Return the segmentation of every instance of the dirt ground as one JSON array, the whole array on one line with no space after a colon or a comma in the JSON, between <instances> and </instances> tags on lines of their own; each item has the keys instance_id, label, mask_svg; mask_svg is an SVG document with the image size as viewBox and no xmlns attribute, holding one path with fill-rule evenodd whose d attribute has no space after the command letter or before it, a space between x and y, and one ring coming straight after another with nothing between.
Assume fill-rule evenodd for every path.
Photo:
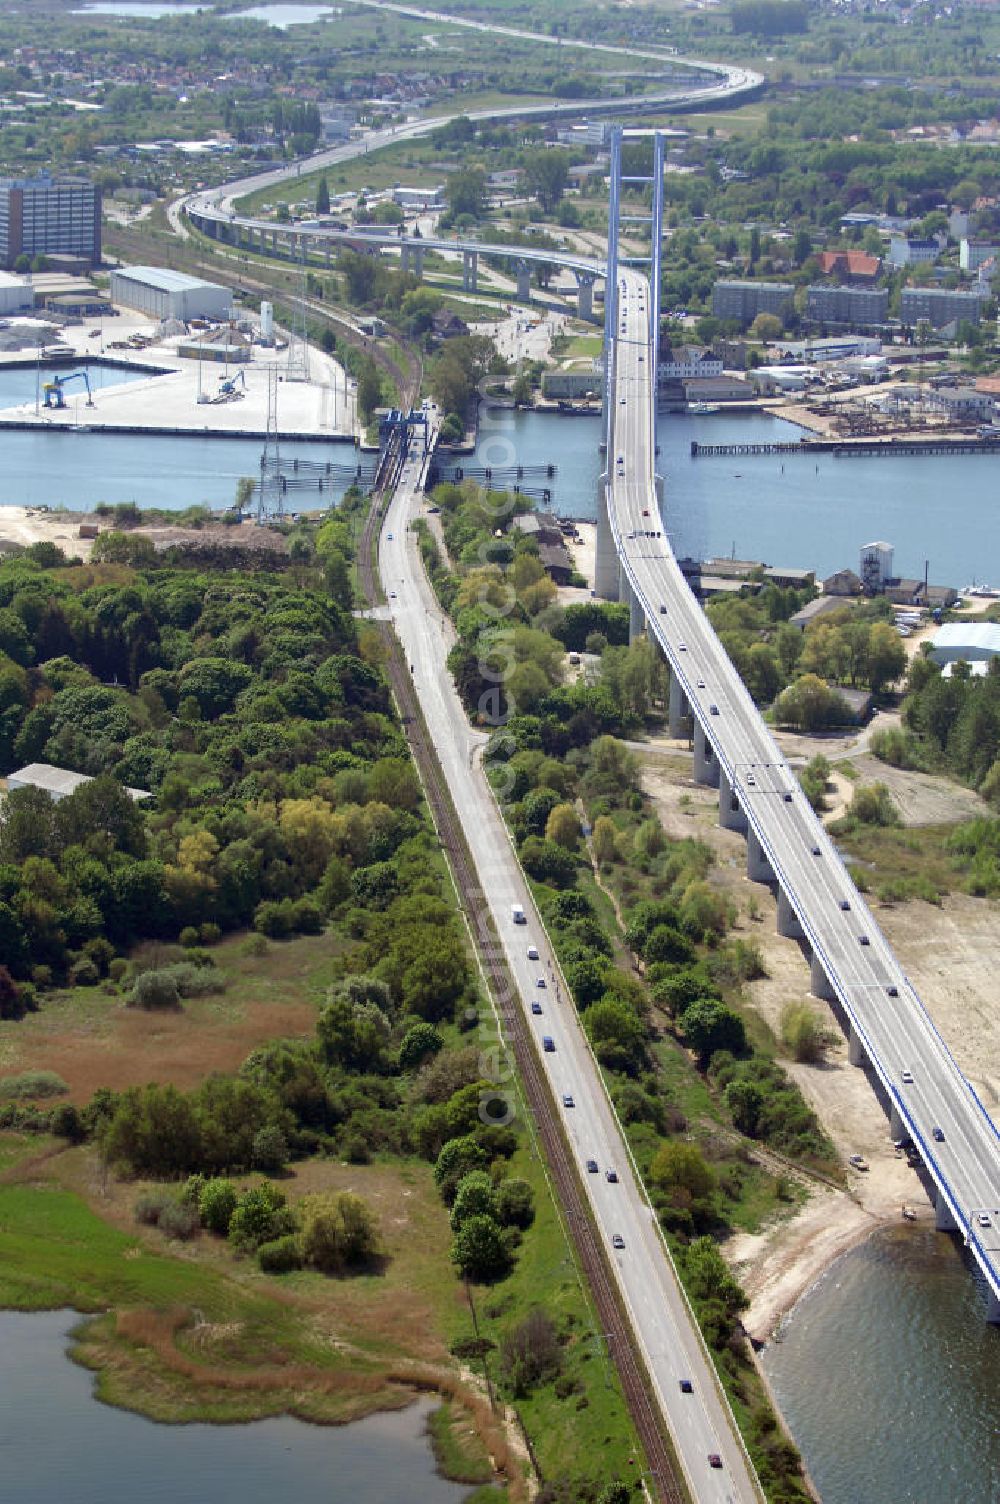
<instances>
[{"instance_id":1,"label":"dirt ground","mask_svg":"<svg viewBox=\"0 0 1000 1504\"><path fill-rule=\"evenodd\" d=\"M54 542L70 556L78 556L85 560L89 558L94 540L79 538L79 526L84 523L98 520L85 514L63 511L46 511L18 506L2 506L0 510L0 556L13 544L27 546L35 542L48 541Z\"/></svg>"},{"instance_id":2,"label":"dirt ground","mask_svg":"<svg viewBox=\"0 0 1000 1504\"><path fill-rule=\"evenodd\" d=\"M686 744L662 742L643 758L643 785L656 806L669 836L696 836L712 847L718 861L712 879L739 911L736 933L758 941L768 974L747 987L748 999L778 1037L785 1005L809 1000L830 1025L831 1044L823 1063L811 1066L782 1061L845 1160L860 1153L870 1168L862 1173L849 1168L846 1193L817 1183L806 1204L794 1216L757 1234L732 1237L724 1250L752 1300L744 1322L752 1336L765 1340L782 1316L836 1257L884 1221L899 1219L904 1205L922 1221L934 1216L917 1177L891 1143L887 1121L863 1071L848 1065L846 1042L824 1004L810 997L808 964L798 942L777 935L775 898L767 887L747 881L745 840L717 824L717 791L694 784ZM990 1111L1000 1103L1000 1017L994 1005L994 976L1000 960L1000 936L993 904L959 895L945 900L941 908L919 902L876 908L877 918L916 986L934 1022Z\"/></svg>"}]
</instances>

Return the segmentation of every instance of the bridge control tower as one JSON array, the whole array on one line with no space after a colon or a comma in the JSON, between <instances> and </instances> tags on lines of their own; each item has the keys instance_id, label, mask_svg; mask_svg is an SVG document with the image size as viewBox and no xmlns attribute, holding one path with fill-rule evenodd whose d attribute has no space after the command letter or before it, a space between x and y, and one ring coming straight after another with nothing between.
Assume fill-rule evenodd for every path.
<instances>
[{"instance_id":1,"label":"bridge control tower","mask_svg":"<svg viewBox=\"0 0 1000 1504\"><path fill-rule=\"evenodd\" d=\"M595 581L597 595L610 601L629 597L608 520L607 497L608 470L615 463L615 357L620 328L620 296L619 267L624 264L648 266L650 291L648 313L650 340L654 361L658 352L661 297L662 244L664 201L664 170L666 138L659 132L653 133L651 173L647 174L623 174L621 124L614 124L610 133L610 188L608 246L605 289L605 379L602 435L607 466L598 483L597 527ZM648 225L650 248L647 256L622 257L619 247L622 225ZM623 212L622 189L637 185L651 188L649 212ZM655 438L656 410L656 381L652 385L652 430ZM656 477L657 497L662 500L662 480Z\"/></svg>"}]
</instances>

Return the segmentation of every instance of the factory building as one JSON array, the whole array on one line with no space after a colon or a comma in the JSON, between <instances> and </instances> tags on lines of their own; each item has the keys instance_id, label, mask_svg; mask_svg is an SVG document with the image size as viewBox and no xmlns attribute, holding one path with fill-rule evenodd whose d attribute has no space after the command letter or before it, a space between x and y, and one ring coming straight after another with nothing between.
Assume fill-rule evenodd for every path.
<instances>
[{"instance_id":1,"label":"factory building","mask_svg":"<svg viewBox=\"0 0 1000 1504\"><path fill-rule=\"evenodd\" d=\"M187 322L193 319L224 320L230 316L232 297L230 289L172 270L147 265L116 269L111 275L110 290L113 302L139 311L159 320L172 319Z\"/></svg>"},{"instance_id":2,"label":"factory building","mask_svg":"<svg viewBox=\"0 0 1000 1504\"><path fill-rule=\"evenodd\" d=\"M942 665L961 660L968 663L987 662L1000 654L1000 624L979 622L950 622L940 627L933 638L929 654L933 661Z\"/></svg>"},{"instance_id":3,"label":"factory building","mask_svg":"<svg viewBox=\"0 0 1000 1504\"><path fill-rule=\"evenodd\" d=\"M22 254L30 258L63 253L80 257L90 266L98 266L101 260L101 190L85 178L57 177L44 173L35 178L0 178L0 264L10 269Z\"/></svg>"},{"instance_id":4,"label":"factory building","mask_svg":"<svg viewBox=\"0 0 1000 1504\"><path fill-rule=\"evenodd\" d=\"M34 303L34 294L32 286L28 280L19 276L0 271L0 316L30 311Z\"/></svg>"}]
</instances>

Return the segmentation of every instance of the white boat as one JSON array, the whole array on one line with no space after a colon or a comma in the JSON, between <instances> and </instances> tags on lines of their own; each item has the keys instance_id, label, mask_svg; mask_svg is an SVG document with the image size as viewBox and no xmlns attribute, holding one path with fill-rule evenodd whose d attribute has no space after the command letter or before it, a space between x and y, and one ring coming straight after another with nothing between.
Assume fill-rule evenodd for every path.
<instances>
[{"instance_id":1,"label":"white boat","mask_svg":"<svg viewBox=\"0 0 1000 1504\"><path fill-rule=\"evenodd\" d=\"M705 415L718 413L720 410L720 404L703 401L688 402L688 413L698 415Z\"/></svg>"}]
</instances>

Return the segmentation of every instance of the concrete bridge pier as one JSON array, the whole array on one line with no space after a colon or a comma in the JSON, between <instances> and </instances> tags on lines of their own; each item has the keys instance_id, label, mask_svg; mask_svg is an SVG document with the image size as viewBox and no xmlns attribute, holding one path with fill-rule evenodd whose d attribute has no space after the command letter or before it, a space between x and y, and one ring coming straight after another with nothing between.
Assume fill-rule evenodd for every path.
<instances>
[{"instance_id":1,"label":"concrete bridge pier","mask_svg":"<svg viewBox=\"0 0 1000 1504\"><path fill-rule=\"evenodd\" d=\"M719 795L719 818L722 828L743 832L747 830L748 822L732 784L725 772L720 768Z\"/></svg>"},{"instance_id":2,"label":"concrete bridge pier","mask_svg":"<svg viewBox=\"0 0 1000 1504\"><path fill-rule=\"evenodd\" d=\"M593 316L593 290L596 279L596 273L585 271L575 271L577 283L577 315L580 319L591 320Z\"/></svg>"},{"instance_id":3,"label":"concrete bridge pier","mask_svg":"<svg viewBox=\"0 0 1000 1504\"><path fill-rule=\"evenodd\" d=\"M710 742L700 722L695 719L693 741L693 753L694 775L696 782L709 786L721 786L721 776L718 762Z\"/></svg>"},{"instance_id":4,"label":"concrete bridge pier","mask_svg":"<svg viewBox=\"0 0 1000 1504\"><path fill-rule=\"evenodd\" d=\"M531 271L529 263L522 259L518 259L515 264L517 284L517 301L522 302L529 302L531 297Z\"/></svg>"},{"instance_id":5,"label":"concrete bridge pier","mask_svg":"<svg viewBox=\"0 0 1000 1504\"><path fill-rule=\"evenodd\" d=\"M629 582L624 569L620 569L618 600L628 603L630 611L629 624L629 645L644 633L646 624L644 611Z\"/></svg>"},{"instance_id":6,"label":"concrete bridge pier","mask_svg":"<svg viewBox=\"0 0 1000 1504\"><path fill-rule=\"evenodd\" d=\"M688 734L687 723L690 716L690 706L680 680L675 674L671 673L668 706L668 723L670 736L675 739L685 739Z\"/></svg>"},{"instance_id":7,"label":"concrete bridge pier","mask_svg":"<svg viewBox=\"0 0 1000 1504\"><path fill-rule=\"evenodd\" d=\"M468 292L474 292L478 290L478 252L466 250L463 254L462 266L463 270L463 291Z\"/></svg>"},{"instance_id":8,"label":"concrete bridge pier","mask_svg":"<svg viewBox=\"0 0 1000 1504\"><path fill-rule=\"evenodd\" d=\"M958 1231L958 1224L943 1193L938 1189L935 1196L935 1225L938 1231Z\"/></svg>"},{"instance_id":9,"label":"concrete bridge pier","mask_svg":"<svg viewBox=\"0 0 1000 1504\"><path fill-rule=\"evenodd\" d=\"M754 830L750 827L747 834L747 873L750 881L766 884L774 883L776 877L770 862Z\"/></svg>"},{"instance_id":10,"label":"concrete bridge pier","mask_svg":"<svg viewBox=\"0 0 1000 1504\"><path fill-rule=\"evenodd\" d=\"M903 1141L907 1143L910 1139L910 1133L894 1100L890 1108L890 1136L894 1142Z\"/></svg>"},{"instance_id":11,"label":"concrete bridge pier","mask_svg":"<svg viewBox=\"0 0 1000 1504\"><path fill-rule=\"evenodd\" d=\"M820 958L815 953L810 960L810 990L814 996L824 1001L832 1002L836 1001L836 993L828 978L825 968Z\"/></svg>"},{"instance_id":12,"label":"concrete bridge pier","mask_svg":"<svg viewBox=\"0 0 1000 1504\"><path fill-rule=\"evenodd\" d=\"M866 1053L860 1036L851 1024L848 1036L848 1060L851 1065L861 1068L866 1064Z\"/></svg>"},{"instance_id":13,"label":"concrete bridge pier","mask_svg":"<svg viewBox=\"0 0 1000 1504\"><path fill-rule=\"evenodd\" d=\"M804 932L797 916L784 890L779 888L777 907L777 933L783 937L797 940L804 938Z\"/></svg>"},{"instance_id":14,"label":"concrete bridge pier","mask_svg":"<svg viewBox=\"0 0 1000 1504\"><path fill-rule=\"evenodd\" d=\"M271 255L276 257L278 253L278 242L279 236L277 230L272 230L270 233Z\"/></svg>"},{"instance_id":15,"label":"concrete bridge pier","mask_svg":"<svg viewBox=\"0 0 1000 1504\"><path fill-rule=\"evenodd\" d=\"M598 482L595 572L595 594L603 600L614 601L620 600L620 565L609 520L607 498L608 477L605 473Z\"/></svg>"}]
</instances>

